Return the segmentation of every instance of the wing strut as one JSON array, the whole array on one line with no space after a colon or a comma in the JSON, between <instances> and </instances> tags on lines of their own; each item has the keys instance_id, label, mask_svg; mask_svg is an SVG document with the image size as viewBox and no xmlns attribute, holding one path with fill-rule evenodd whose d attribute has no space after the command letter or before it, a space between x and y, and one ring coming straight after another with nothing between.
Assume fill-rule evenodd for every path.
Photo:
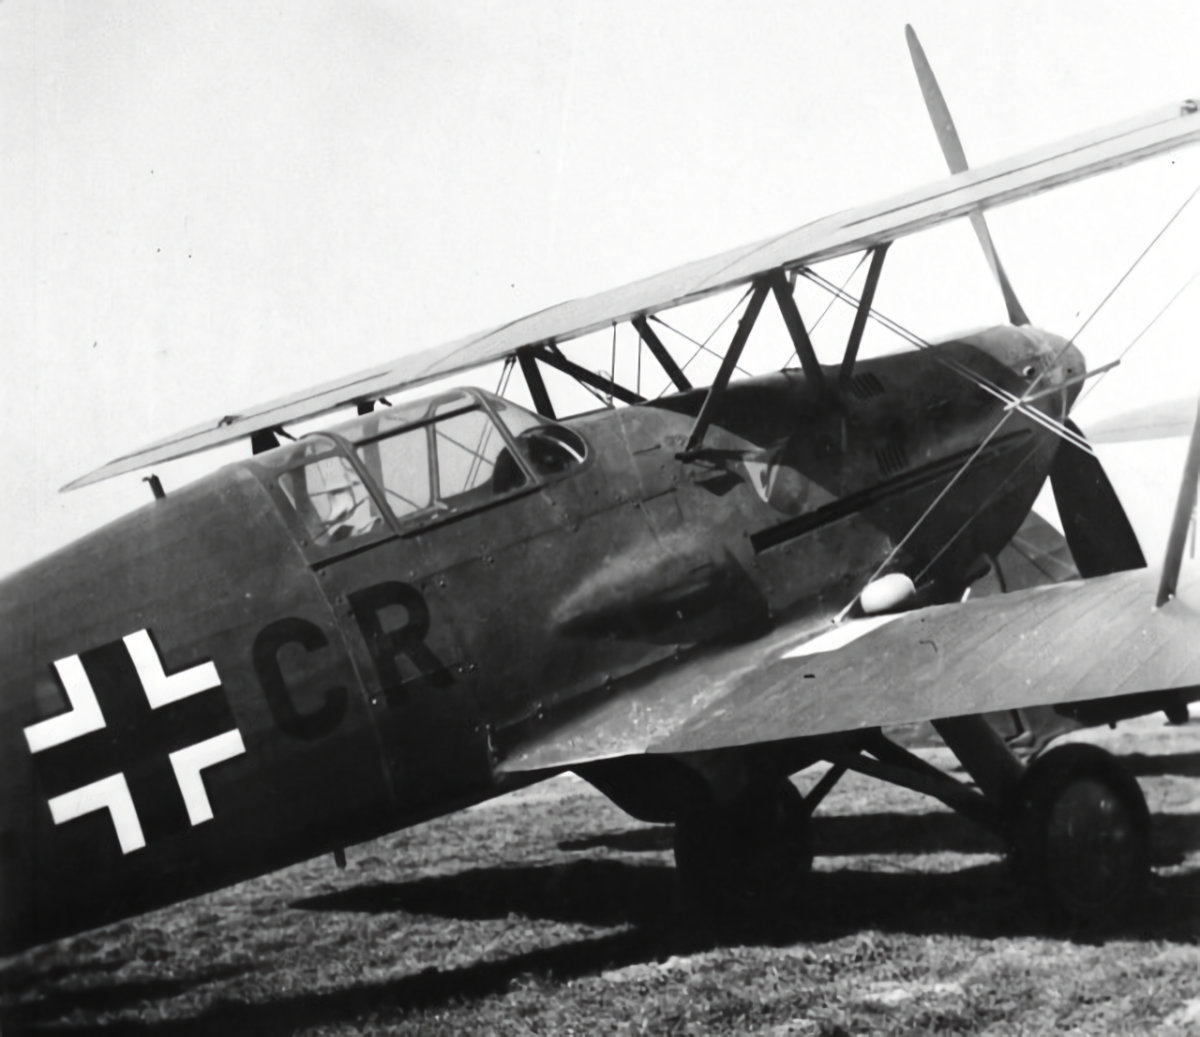
<instances>
[{"instance_id":1,"label":"wing strut","mask_svg":"<svg viewBox=\"0 0 1200 1037\"><path fill-rule=\"evenodd\" d=\"M536 409L539 414L552 420L556 418L556 414L540 370L534 355L529 348L519 349L517 354L522 372Z\"/></svg>"},{"instance_id":2,"label":"wing strut","mask_svg":"<svg viewBox=\"0 0 1200 1037\"><path fill-rule=\"evenodd\" d=\"M683 392L693 388L690 381L663 344L655 332L649 325L646 316L634 317L632 322L641 339L647 346L677 389Z\"/></svg>"},{"instance_id":3,"label":"wing strut","mask_svg":"<svg viewBox=\"0 0 1200 1037\"><path fill-rule=\"evenodd\" d=\"M552 342L544 345L533 354L539 360L559 370L584 384L589 385L628 404L645 403L645 398L639 394L566 358Z\"/></svg>"},{"instance_id":4,"label":"wing strut","mask_svg":"<svg viewBox=\"0 0 1200 1037\"><path fill-rule=\"evenodd\" d=\"M280 444L278 434L279 428L257 430L251 437L252 454L257 454L277 448Z\"/></svg>"},{"instance_id":5,"label":"wing strut","mask_svg":"<svg viewBox=\"0 0 1200 1037\"><path fill-rule=\"evenodd\" d=\"M711 421L717 401L726 388L759 314L770 287L770 276L756 281L748 303L723 359L717 375L704 400L684 450L679 456L685 461L694 455Z\"/></svg>"},{"instance_id":6,"label":"wing strut","mask_svg":"<svg viewBox=\"0 0 1200 1037\"><path fill-rule=\"evenodd\" d=\"M793 343L808 382L813 385L823 394L825 390L824 375L793 295L794 284L781 269L777 269L770 276L770 283L782 316Z\"/></svg>"},{"instance_id":7,"label":"wing strut","mask_svg":"<svg viewBox=\"0 0 1200 1037\"><path fill-rule=\"evenodd\" d=\"M849 383L873 300L883 264L890 242L886 242L872 249L871 261L867 274L863 292L857 309L848 340L839 377L839 385L843 388Z\"/></svg>"},{"instance_id":8,"label":"wing strut","mask_svg":"<svg viewBox=\"0 0 1200 1037\"><path fill-rule=\"evenodd\" d=\"M1175 594L1186 539L1197 497L1197 481L1200 474L1200 408L1198 408L1192 432L1162 570L1155 607L1163 607Z\"/></svg>"}]
</instances>

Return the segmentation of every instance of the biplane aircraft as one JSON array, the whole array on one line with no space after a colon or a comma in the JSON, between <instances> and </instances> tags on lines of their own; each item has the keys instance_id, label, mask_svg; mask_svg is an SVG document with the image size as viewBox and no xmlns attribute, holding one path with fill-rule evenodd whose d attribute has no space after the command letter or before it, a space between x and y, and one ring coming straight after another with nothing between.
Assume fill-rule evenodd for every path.
<instances>
[{"instance_id":1,"label":"biplane aircraft","mask_svg":"<svg viewBox=\"0 0 1200 1037\"><path fill-rule=\"evenodd\" d=\"M987 713L1098 723L1159 709L1179 712L1200 682L1196 586L1175 587L1178 558L1151 572L1109 481L1068 413L1087 372L1074 343L1029 324L987 234L982 211L1200 140L1195 99L970 171L928 72L924 87L952 165L949 178L897 196L213 421L122 457L70 485L80 486L244 439L254 452L181 489L155 492L144 507L9 577L0 596L0 931L4 952L70 934L362 841L571 770L638 819L674 823L680 877L703 902L746 913L803 898L810 814L849 770L930 794L1003 837L1035 902L1078 922L1129 905L1148 873L1148 809L1135 781L1113 757L1090 745L1058 745L1025 762ZM960 216L974 220L1012 321L900 355L857 356L890 243ZM859 252L870 260L843 358L820 363L791 288L821 261ZM689 301L740 289L745 300L712 385L696 387L651 318ZM565 355L564 344L627 321L676 391L655 400ZM779 307L799 366L736 381L732 372L765 306ZM887 737L885 727L930 720L972 780L957 780ZM500 359L525 377L533 410L489 392L435 383ZM560 420L544 375L554 369L624 404ZM1066 543L1029 547L1050 534L1030 509L1048 478L1061 513ZM280 445L289 425L353 406L357 417ZM788 777L819 764L827 768L804 796ZM1008 592L965 600L971 586L990 581ZM389 404L385 397L426 384L426 397Z\"/></svg>"}]
</instances>

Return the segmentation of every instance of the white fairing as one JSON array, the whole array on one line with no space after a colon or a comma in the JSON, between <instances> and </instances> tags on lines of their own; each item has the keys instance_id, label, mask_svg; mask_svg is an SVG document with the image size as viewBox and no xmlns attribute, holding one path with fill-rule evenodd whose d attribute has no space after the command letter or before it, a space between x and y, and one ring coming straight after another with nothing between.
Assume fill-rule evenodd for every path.
<instances>
[{"instance_id":1,"label":"white fairing","mask_svg":"<svg viewBox=\"0 0 1200 1037\"><path fill-rule=\"evenodd\" d=\"M892 573L874 580L865 587L860 597L860 601L864 614L873 615L894 610L915 597L915 587L911 578L902 573Z\"/></svg>"}]
</instances>

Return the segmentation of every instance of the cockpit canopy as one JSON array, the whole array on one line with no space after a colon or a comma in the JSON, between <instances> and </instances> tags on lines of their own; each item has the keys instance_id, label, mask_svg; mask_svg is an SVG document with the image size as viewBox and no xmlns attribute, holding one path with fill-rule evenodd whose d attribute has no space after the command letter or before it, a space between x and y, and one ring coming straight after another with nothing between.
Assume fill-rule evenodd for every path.
<instances>
[{"instance_id":1,"label":"cockpit canopy","mask_svg":"<svg viewBox=\"0 0 1200 1037\"><path fill-rule=\"evenodd\" d=\"M372 534L406 530L482 507L563 476L584 462L588 448L576 432L479 389L456 389L428 399L380 409L256 458L269 469L281 506L303 529L304 547L319 547Z\"/></svg>"}]
</instances>

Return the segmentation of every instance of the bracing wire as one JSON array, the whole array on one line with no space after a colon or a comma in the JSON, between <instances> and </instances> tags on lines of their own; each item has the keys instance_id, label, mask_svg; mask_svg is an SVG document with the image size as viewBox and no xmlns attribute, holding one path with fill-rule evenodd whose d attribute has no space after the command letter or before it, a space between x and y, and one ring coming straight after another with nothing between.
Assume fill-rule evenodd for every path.
<instances>
[{"instance_id":1,"label":"bracing wire","mask_svg":"<svg viewBox=\"0 0 1200 1037\"><path fill-rule=\"evenodd\" d=\"M897 544L892 547L888 554L864 584L863 589L880 575L938 505L946 496L952 487L957 483L1003 426L1017 407L1009 405L998 421L947 483L924 510ZM1113 286L1075 333L1056 354L1056 360L1087 326L1107 302L1112 298L1116 291L1162 237L1200 191L1199 185L1188 196L1166 223L1151 240L1121 277ZM861 597L861 588L838 615L835 622L841 622ZM947 548L949 541L922 570L919 575L923 575L936 560ZM1026 392L1027 396L1033 393L1045 372L1043 371L1031 384ZM1031 417L1039 413L1036 410L1020 407L1023 413ZM1168 306L1184 291L1182 287L1169 302ZM971 377L983 389L982 380ZM917 337L904 335L910 342ZM961 529L952 537L950 542L961 533ZM809 271L804 271L806 276L811 276ZM1192 278L1183 287L1190 285ZM1132 347L1132 342L1125 351ZM1157 315L1151 323L1158 319ZM921 343L927 347L929 343ZM894 326L899 329L899 325Z\"/></svg>"},{"instance_id":2,"label":"bracing wire","mask_svg":"<svg viewBox=\"0 0 1200 1037\"><path fill-rule=\"evenodd\" d=\"M616 380L617 341L617 323L614 319L612 323L611 358L610 363L610 377L614 383Z\"/></svg>"},{"instance_id":3,"label":"bracing wire","mask_svg":"<svg viewBox=\"0 0 1200 1037\"><path fill-rule=\"evenodd\" d=\"M1068 344L1075 342L1079 336L1164 235L1188 206L1200 191L1200 185L1197 185L1136 258L1125 272L1114 284L1072 336L1067 340Z\"/></svg>"},{"instance_id":4,"label":"bracing wire","mask_svg":"<svg viewBox=\"0 0 1200 1037\"><path fill-rule=\"evenodd\" d=\"M496 395L503 397L507 389L512 372L516 365L516 359L515 355L509 355L505 359L499 378L496 391Z\"/></svg>"},{"instance_id":5,"label":"bracing wire","mask_svg":"<svg viewBox=\"0 0 1200 1037\"><path fill-rule=\"evenodd\" d=\"M637 343L637 354L635 391L640 397L641 393L642 359L642 354L643 344L641 335L639 333Z\"/></svg>"},{"instance_id":6,"label":"bracing wire","mask_svg":"<svg viewBox=\"0 0 1200 1037\"><path fill-rule=\"evenodd\" d=\"M1113 297L1122 284L1127 280L1142 261L1157 244L1193 200L1200 191L1200 185L1196 186L1153 237L1109 290L1075 332L1055 354L1054 361L1058 360L1066 349L1072 345L1083 331ZM1048 368L1035 377L1026 392L1027 396L1033 394ZM1088 452L1092 452L1088 446Z\"/></svg>"},{"instance_id":7,"label":"bracing wire","mask_svg":"<svg viewBox=\"0 0 1200 1037\"><path fill-rule=\"evenodd\" d=\"M744 292L712 330L702 343L698 343L690 337L677 330L656 315L649 317L656 323L682 337L698 347L680 368L684 372L700 353L708 348L707 344L738 310L749 296L752 290L750 287ZM670 389L670 383L655 397L660 398Z\"/></svg>"},{"instance_id":8,"label":"bracing wire","mask_svg":"<svg viewBox=\"0 0 1200 1037\"><path fill-rule=\"evenodd\" d=\"M1200 269L1192 274L1151 319L1125 347L1119 355L1118 362L1123 361L1132 348L1141 340L1171 307L1192 285L1200 275ZM1081 403L1109 372L1104 370L1092 382L1081 395L1076 404Z\"/></svg>"},{"instance_id":9,"label":"bracing wire","mask_svg":"<svg viewBox=\"0 0 1200 1037\"><path fill-rule=\"evenodd\" d=\"M697 347L696 352L693 353L688 362L695 358L701 352L705 352L719 359L723 359L721 354L707 345L708 339L701 342L681 330L676 328L664 321L660 320L657 322L680 337ZM734 367L741 374L749 376L750 372L739 364Z\"/></svg>"},{"instance_id":10,"label":"bracing wire","mask_svg":"<svg viewBox=\"0 0 1200 1037\"><path fill-rule=\"evenodd\" d=\"M1004 402L1011 409L1018 409L1028 417L1078 448L1090 453L1091 449L1087 441L1073 432L1061 423L1035 408L1024 406L1028 397L1019 397L1004 389L966 365L937 351L933 345L902 325L872 308L869 312L869 317L914 347L930 351L936 362L960 375L985 392ZM854 307L859 306L859 299L811 270L804 270L803 275L841 300Z\"/></svg>"},{"instance_id":11,"label":"bracing wire","mask_svg":"<svg viewBox=\"0 0 1200 1037\"><path fill-rule=\"evenodd\" d=\"M1008 420L1013 411L1007 409L999 420L914 522L900 540L896 543L860 589L835 618L835 623L839 623L843 620L860 598L864 589L880 575L912 537L925 520L967 471Z\"/></svg>"},{"instance_id":12,"label":"bracing wire","mask_svg":"<svg viewBox=\"0 0 1200 1037\"><path fill-rule=\"evenodd\" d=\"M986 494L975 509L945 541L939 549L918 573L913 582L917 583L927 574L942 556L970 525L996 498L1000 496L1011 481L1025 466L1035 454L1038 448L1035 443L1025 454L1009 473Z\"/></svg>"}]
</instances>

